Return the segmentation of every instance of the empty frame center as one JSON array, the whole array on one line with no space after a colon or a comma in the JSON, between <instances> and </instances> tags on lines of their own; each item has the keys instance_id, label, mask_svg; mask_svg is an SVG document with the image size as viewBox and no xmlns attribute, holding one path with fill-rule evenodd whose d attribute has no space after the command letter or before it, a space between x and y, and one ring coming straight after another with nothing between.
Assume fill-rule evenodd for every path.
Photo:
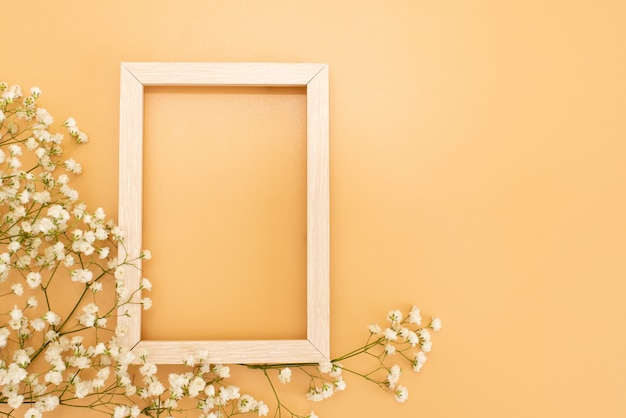
<instances>
[{"instance_id":1,"label":"empty frame center","mask_svg":"<svg viewBox=\"0 0 626 418\"><path fill-rule=\"evenodd\" d=\"M307 224L306 159L306 89L302 87L267 87L213 86L173 87L155 86L146 88L144 94L144 139L143 244L153 253L153 259L143 265L144 275L154 283L154 290L149 294L154 306L143 314L142 339L161 340L301 339L306 337L306 230Z\"/></svg>"}]
</instances>

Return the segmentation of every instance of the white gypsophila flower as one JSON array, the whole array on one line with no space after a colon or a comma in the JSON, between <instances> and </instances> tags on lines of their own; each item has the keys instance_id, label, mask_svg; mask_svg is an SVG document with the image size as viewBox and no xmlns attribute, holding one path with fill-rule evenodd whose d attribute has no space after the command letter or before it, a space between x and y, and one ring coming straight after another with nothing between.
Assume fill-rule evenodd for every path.
<instances>
[{"instance_id":1,"label":"white gypsophila flower","mask_svg":"<svg viewBox=\"0 0 626 418\"><path fill-rule=\"evenodd\" d=\"M409 329L405 327L400 327L397 331L398 336L403 339L406 340L408 337Z\"/></svg>"},{"instance_id":2,"label":"white gypsophila flower","mask_svg":"<svg viewBox=\"0 0 626 418\"><path fill-rule=\"evenodd\" d=\"M418 307L417 306L413 306L409 312L409 322L412 324L418 325L422 325L422 316Z\"/></svg>"},{"instance_id":3,"label":"white gypsophila flower","mask_svg":"<svg viewBox=\"0 0 626 418\"><path fill-rule=\"evenodd\" d=\"M206 382L201 378L197 376L196 376L189 382L188 387L189 396L194 397L198 396L204 389L206 385Z\"/></svg>"},{"instance_id":4,"label":"white gypsophila flower","mask_svg":"<svg viewBox=\"0 0 626 418\"><path fill-rule=\"evenodd\" d=\"M24 400L24 395L10 394L7 399L7 403L11 408L15 409L19 408L22 404Z\"/></svg>"},{"instance_id":5,"label":"white gypsophila flower","mask_svg":"<svg viewBox=\"0 0 626 418\"><path fill-rule=\"evenodd\" d=\"M75 259L72 255L68 255L64 258L63 263L63 265L68 268L73 266L75 263Z\"/></svg>"},{"instance_id":6,"label":"white gypsophila flower","mask_svg":"<svg viewBox=\"0 0 626 418\"><path fill-rule=\"evenodd\" d=\"M408 392L408 388L402 385L398 385L394 393L395 397L395 400L400 403L404 403L408 398L409 394Z\"/></svg>"},{"instance_id":7,"label":"white gypsophila flower","mask_svg":"<svg viewBox=\"0 0 626 418\"><path fill-rule=\"evenodd\" d=\"M340 377L334 382L335 388L337 391L341 391L345 390L346 386L346 384L342 377Z\"/></svg>"},{"instance_id":8,"label":"white gypsophila flower","mask_svg":"<svg viewBox=\"0 0 626 418\"><path fill-rule=\"evenodd\" d=\"M17 349L13 354L13 361L18 365L23 368L29 364L30 364L30 356L25 349Z\"/></svg>"},{"instance_id":9,"label":"white gypsophila flower","mask_svg":"<svg viewBox=\"0 0 626 418\"><path fill-rule=\"evenodd\" d=\"M76 137L76 142L79 143L87 143L89 139L87 134L81 131L79 131Z\"/></svg>"},{"instance_id":10,"label":"white gypsophila flower","mask_svg":"<svg viewBox=\"0 0 626 418\"><path fill-rule=\"evenodd\" d=\"M140 288L143 289L147 290L151 290L152 289L152 285L149 279L145 278L143 278L141 282Z\"/></svg>"},{"instance_id":11,"label":"white gypsophila flower","mask_svg":"<svg viewBox=\"0 0 626 418\"><path fill-rule=\"evenodd\" d=\"M141 300L141 304L142 304L144 310L149 310L152 306L152 302L151 298L147 297L143 297Z\"/></svg>"},{"instance_id":12,"label":"white gypsophila flower","mask_svg":"<svg viewBox=\"0 0 626 418\"><path fill-rule=\"evenodd\" d=\"M33 193L32 200L37 203L44 204L49 203L51 199L50 191L49 193L46 189L44 191L38 192Z\"/></svg>"},{"instance_id":13,"label":"white gypsophila flower","mask_svg":"<svg viewBox=\"0 0 626 418\"><path fill-rule=\"evenodd\" d=\"M391 344L386 344L385 349L385 351L387 355L391 355L395 354L396 350L396 347Z\"/></svg>"},{"instance_id":14,"label":"white gypsophila flower","mask_svg":"<svg viewBox=\"0 0 626 418\"><path fill-rule=\"evenodd\" d=\"M9 146L9 151L11 156L22 156L22 150L20 146L16 144L13 144Z\"/></svg>"},{"instance_id":15,"label":"white gypsophila flower","mask_svg":"<svg viewBox=\"0 0 626 418\"><path fill-rule=\"evenodd\" d=\"M432 329L436 332L440 331L441 327L441 321L439 318L435 317L433 317L431 322L430 327Z\"/></svg>"},{"instance_id":16,"label":"white gypsophila flower","mask_svg":"<svg viewBox=\"0 0 626 418\"><path fill-rule=\"evenodd\" d=\"M64 167L70 172L74 174L80 174L82 171L82 166L72 158L70 158L64 162Z\"/></svg>"},{"instance_id":17,"label":"white gypsophila flower","mask_svg":"<svg viewBox=\"0 0 626 418\"><path fill-rule=\"evenodd\" d=\"M46 322L42 319L40 318L36 318L30 321L30 323L31 327L36 331L38 332L43 331L43 330L46 326Z\"/></svg>"},{"instance_id":18,"label":"white gypsophila flower","mask_svg":"<svg viewBox=\"0 0 626 418\"><path fill-rule=\"evenodd\" d=\"M149 396L159 396L165 392L165 388L161 382L157 381L153 381L149 383L148 388L148 392L147 392Z\"/></svg>"},{"instance_id":19,"label":"white gypsophila flower","mask_svg":"<svg viewBox=\"0 0 626 418\"><path fill-rule=\"evenodd\" d=\"M55 396L50 395L42 397L36 404L38 408L39 406L45 412L49 412L54 410L58 405L59 407L60 402L59 398L56 396Z\"/></svg>"},{"instance_id":20,"label":"white gypsophila flower","mask_svg":"<svg viewBox=\"0 0 626 418\"><path fill-rule=\"evenodd\" d=\"M98 252L100 260L102 260L108 257L109 255L109 251L110 251L109 247L101 247L103 248L98 248Z\"/></svg>"},{"instance_id":21,"label":"white gypsophila flower","mask_svg":"<svg viewBox=\"0 0 626 418\"><path fill-rule=\"evenodd\" d=\"M311 413L306 417L309 418L319 418L312 410Z\"/></svg>"},{"instance_id":22,"label":"white gypsophila flower","mask_svg":"<svg viewBox=\"0 0 626 418\"><path fill-rule=\"evenodd\" d=\"M61 316L56 313L51 311L48 311L48 312L44 314L42 318L49 324L52 325L59 325L61 320Z\"/></svg>"},{"instance_id":23,"label":"white gypsophila flower","mask_svg":"<svg viewBox=\"0 0 626 418\"><path fill-rule=\"evenodd\" d=\"M28 285L31 289L37 288L41 283L42 277L40 273L36 272L29 272L26 277L26 281Z\"/></svg>"},{"instance_id":24,"label":"white gypsophila flower","mask_svg":"<svg viewBox=\"0 0 626 418\"><path fill-rule=\"evenodd\" d=\"M24 291L22 284L18 283L11 285L11 292L18 296L22 296Z\"/></svg>"},{"instance_id":25,"label":"white gypsophila flower","mask_svg":"<svg viewBox=\"0 0 626 418\"><path fill-rule=\"evenodd\" d=\"M229 386L221 387L218 394L218 399L217 401L219 405L226 405L230 401L240 398L239 387L231 385Z\"/></svg>"},{"instance_id":26,"label":"white gypsophila flower","mask_svg":"<svg viewBox=\"0 0 626 418\"><path fill-rule=\"evenodd\" d=\"M319 363L318 368L321 374L322 373L328 373L331 371L333 366L332 362L328 361L323 362Z\"/></svg>"},{"instance_id":27,"label":"white gypsophila flower","mask_svg":"<svg viewBox=\"0 0 626 418\"><path fill-rule=\"evenodd\" d=\"M85 381L80 381L75 383L74 388L74 396L75 394L78 399L81 399L90 394L93 389L91 385L91 382L87 380L83 380Z\"/></svg>"},{"instance_id":28,"label":"white gypsophila flower","mask_svg":"<svg viewBox=\"0 0 626 418\"><path fill-rule=\"evenodd\" d=\"M392 324L396 324L402 320L402 312L398 309L389 312L387 316L388 321L392 323Z\"/></svg>"},{"instance_id":29,"label":"white gypsophila flower","mask_svg":"<svg viewBox=\"0 0 626 418\"><path fill-rule=\"evenodd\" d=\"M334 385L329 383L324 383L321 388L321 393L323 397L323 398L327 398L331 397L334 393Z\"/></svg>"},{"instance_id":30,"label":"white gypsophila flower","mask_svg":"<svg viewBox=\"0 0 626 418\"><path fill-rule=\"evenodd\" d=\"M83 283L87 283L92 280L93 276L93 274L90 270L86 269L78 269L70 271L70 276L72 281Z\"/></svg>"},{"instance_id":31,"label":"white gypsophila flower","mask_svg":"<svg viewBox=\"0 0 626 418\"><path fill-rule=\"evenodd\" d=\"M315 387L317 388L311 388L305 395L307 399L314 402L318 402L323 400L324 398L321 392L321 388Z\"/></svg>"},{"instance_id":32,"label":"white gypsophila flower","mask_svg":"<svg viewBox=\"0 0 626 418\"><path fill-rule=\"evenodd\" d=\"M3 327L1 328L0 329L0 348L4 348L7 344L8 342L8 338L10 334L10 330L8 328L4 327Z\"/></svg>"},{"instance_id":33,"label":"white gypsophila flower","mask_svg":"<svg viewBox=\"0 0 626 418\"><path fill-rule=\"evenodd\" d=\"M335 378L341 376L342 372L342 365L338 363L333 363L331 370L328 372L329 376Z\"/></svg>"},{"instance_id":34,"label":"white gypsophila flower","mask_svg":"<svg viewBox=\"0 0 626 418\"><path fill-rule=\"evenodd\" d=\"M24 418L41 418L42 416L42 414L38 409L34 408L29 408L26 412L25 411Z\"/></svg>"},{"instance_id":35,"label":"white gypsophila flower","mask_svg":"<svg viewBox=\"0 0 626 418\"><path fill-rule=\"evenodd\" d=\"M14 253L18 251L19 250L21 246L19 242L17 241L11 241L7 247L10 253Z\"/></svg>"},{"instance_id":36,"label":"white gypsophila flower","mask_svg":"<svg viewBox=\"0 0 626 418\"><path fill-rule=\"evenodd\" d=\"M218 375L221 378L229 378L230 376L230 369L228 366L218 365L214 365L214 373Z\"/></svg>"},{"instance_id":37,"label":"white gypsophila flower","mask_svg":"<svg viewBox=\"0 0 626 418\"><path fill-rule=\"evenodd\" d=\"M258 401L258 403L257 412L259 416L267 416L269 412L269 407L262 401Z\"/></svg>"},{"instance_id":38,"label":"white gypsophila flower","mask_svg":"<svg viewBox=\"0 0 626 418\"><path fill-rule=\"evenodd\" d=\"M415 358L416 357L413 363L413 371L418 372L420 372L423 366L427 359L427 358L424 352L420 351L416 353L415 354Z\"/></svg>"},{"instance_id":39,"label":"white gypsophila flower","mask_svg":"<svg viewBox=\"0 0 626 418\"><path fill-rule=\"evenodd\" d=\"M240 413L247 413L255 410L258 404L258 402L251 396L247 394L244 394L240 396L237 406Z\"/></svg>"},{"instance_id":40,"label":"white gypsophila flower","mask_svg":"<svg viewBox=\"0 0 626 418\"><path fill-rule=\"evenodd\" d=\"M26 369L21 368L17 363L11 363L5 373L2 384L13 385L17 385L21 383L26 379L27 375Z\"/></svg>"},{"instance_id":41,"label":"white gypsophila flower","mask_svg":"<svg viewBox=\"0 0 626 418\"><path fill-rule=\"evenodd\" d=\"M386 328L384 332L384 336L386 340L390 341L394 341L398 339L397 333L393 330L389 328Z\"/></svg>"},{"instance_id":42,"label":"white gypsophila flower","mask_svg":"<svg viewBox=\"0 0 626 418\"><path fill-rule=\"evenodd\" d=\"M113 418L125 418L129 416L130 414L130 409L128 406L124 405L118 405L114 407Z\"/></svg>"},{"instance_id":43,"label":"white gypsophila flower","mask_svg":"<svg viewBox=\"0 0 626 418\"><path fill-rule=\"evenodd\" d=\"M381 327L377 324L373 324L375 323L371 324L368 327L369 332L376 335L380 334L382 331Z\"/></svg>"},{"instance_id":44,"label":"white gypsophila flower","mask_svg":"<svg viewBox=\"0 0 626 418\"><path fill-rule=\"evenodd\" d=\"M399 366L397 365L393 365L390 369L386 379L389 388L394 389L399 379L401 374L401 370Z\"/></svg>"},{"instance_id":45,"label":"white gypsophila flower","mask_svg":"<svg viewBox=\"0 0 626 418\"><path fill-rule=\"evenodd\" d=\"M152 255L150 251L148 250L144 250L141 255L141 259L142 258L145 260L150 260L152 257Z\"/></svg>"},{"instance_id":46,"label":"white gypsophila flower","mask_svg":"<svg viewBox=\"0 0 626 418\"><path fill-rule=\"evenodd\" d=\"M73 117L69 117L64 121L63 126L70 128L78 126L77 125L75 120Z\"/></svg>"},{"instance_id":47,"label":"white gypsophila flower","mask_svg":"<svg viewBox=\"0 0 626 418\"><path fill-rule=\"evenodd\" d=\"M147 362L139 369L142 376L151 376L155 374L158 370L156 364L149 362Z\"/></svg>"},{"instance_id":48,"label":"white gypsophila flower","mask_svg":"<svg viewBox=\"0 0 626 418\"><path fill-rule=\"evenodd\" d=\"M278 378L281 383L285 384L291 381L292 371L287 367L282 369L281 369L278 375Z\"/></svg>"},{"instance_id":49,"label":"white gypsophila flower","mask_svg":"<svg viewBox=\"0 0 626 418\"><path fill-rule=\"evenodd\" d=\"M37 108L36 113L36 117L38 121L42 124L46 126L50 126L54 121L53 117L49 114L47 110L43 108Z\"/></svg>"},{"instance_id":50,"label":"white gypsophila flower","mask_svg":"<svg viewBox=\"0 0 626 418\"><path fill-rule=\"evenodd\" d=\"M34 308L38 306L38 301L36 297L34 296L32 296L28 298L27 303L27 307Z\"/></svg>"}]
</instances>

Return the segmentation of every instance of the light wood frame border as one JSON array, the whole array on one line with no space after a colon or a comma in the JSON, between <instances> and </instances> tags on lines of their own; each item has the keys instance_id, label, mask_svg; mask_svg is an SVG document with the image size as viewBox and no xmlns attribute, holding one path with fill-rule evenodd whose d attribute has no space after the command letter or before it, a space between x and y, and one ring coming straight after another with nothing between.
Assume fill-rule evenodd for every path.
<instances>
[{"instance_id":1,"label":"light wood frame border","mask_svg":"<svg viewBox=\"0 0 626 418\"><path fill-rule=\"evenodd\" d=\"M159 63L133 62L121 64L120 98L119 224L126 232L125 244L119 248L120 258L142 252L143 118L144 86L306 86L307 100L307 338L302 340L185 341L169 341L141 340L141 318L140 291L135 294L131 305L122 306L118 311L118 324L126 329L122 343L148 354L150 360L158 364L179 364L183 357L199 350L209 350L208 362L216 364L309 363L323 362L329 358L330 345L329 278L329 155L328 66L324 64L286 63ZM138 289L141 279L141 264L138 268L127 267L123 279L129 289Z\"/></svg>"}]
</instances>

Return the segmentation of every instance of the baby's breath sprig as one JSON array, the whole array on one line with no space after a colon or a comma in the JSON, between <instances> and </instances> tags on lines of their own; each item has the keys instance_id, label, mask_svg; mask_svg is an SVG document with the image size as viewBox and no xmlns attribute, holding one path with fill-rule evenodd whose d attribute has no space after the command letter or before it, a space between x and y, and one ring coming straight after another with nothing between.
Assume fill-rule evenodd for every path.
<instances>
[{"instance_id":1,"label":"baby's breath sprig","mask_svg":"<svg viewBox=\"0 0 626 418\"><path fill-rule=\"evenodd\" d=\"M346 388L343 371L364 379L393 394L396 401L402 403L408 399L409 392L407 386L399 384L399 380L404 370L403 366L416 372L420 372L432 347L430 331L439 331L441 327L441 320L434 316L428 325L422 325L422 317L419 309L413 305L405 316L398 308L387 313L387 325L383 328L375 323L368 325L369 336L363 345L332 360L315 365L307 364L289 364L251 365L250 368L262 370L273 390L277 406L275 417L287 416L293 418L316 418L315 412L304 416L293 411L281 401L272 379L268 372L273 369L279 371L274 378L283 384L290 383L294 369L308 377L309 385L305 395L308 400L315 402L321 401ZM374 360L373 365L368 367L360 366L371 362L354 361L355 367L348 365L358 358Z\"/></svg>"}]
</instances>

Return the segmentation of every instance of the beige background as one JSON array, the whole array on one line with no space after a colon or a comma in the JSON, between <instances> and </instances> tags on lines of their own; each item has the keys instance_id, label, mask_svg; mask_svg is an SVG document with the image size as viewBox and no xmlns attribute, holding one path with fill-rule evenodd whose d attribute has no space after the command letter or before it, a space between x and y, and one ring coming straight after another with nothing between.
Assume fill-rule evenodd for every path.
<instances>
[{"instance_id":1,"label":"beige background","mask_svg":"<svg viewBox=\"0 0 626 418\"><path fill-rule=\"evenodd\" d=\"M116 216L119 91L119 66L122 61L226 61L321 62L329 64L331 109L332 353L336 356L361 343L367 323L380 320L390 308L415 305L442 318L445 326L422 373L403 376L412 393L404 406L369 384L348 378L348 391L313 407L323 417L602 417L625 417L626 367L624 328L626 283L626 130L624 119L626 88L626 4L622 1L328 1L210 1L118 0L102 2L58 0L3 3L2 78L10 83L42 87L44 104L60 121L71 114L93 141L75 154L87 169L77 184L86 202ZM229 313L239 328L247 326L249 299L239 298L219 281L198 279L197 287L232 301ZM290 274L287 269L273 277L264 277L257 299L279 293L290 315L298 316L299 290L281 291L280 276ZM255 376L236 370L241 389L268 395ZM286 235L269 246L290 242L284 259L295 257L293 271L299 270L297 235ZM190 331L220 316L217 312L177 325ZM282 208L297 230L300 200ZM183 131L177 147L194 152ZM244 226L232 230L242 241L251 230ZM240 111L258 109L259 103L242 101ZM298 319L279 332L298 332ZM298 127L286 124L275 127L277 134ZM302 158L296 146L284 160ZM312 407L296 399L297 408L305 413ZM196 236L189 245L202 246L206 237ZM83 416L82 411L62 411L61 416ZM299 117L297 103L286 119ZM214 207L210 198L199 196L207 207ZM306 389L292 386L298 398ZM225 120L234 116L221 106ZM173 110L171 124L181 118ZM277 110L281 102L267 104Z\"/></svg>"}]
</instances>

